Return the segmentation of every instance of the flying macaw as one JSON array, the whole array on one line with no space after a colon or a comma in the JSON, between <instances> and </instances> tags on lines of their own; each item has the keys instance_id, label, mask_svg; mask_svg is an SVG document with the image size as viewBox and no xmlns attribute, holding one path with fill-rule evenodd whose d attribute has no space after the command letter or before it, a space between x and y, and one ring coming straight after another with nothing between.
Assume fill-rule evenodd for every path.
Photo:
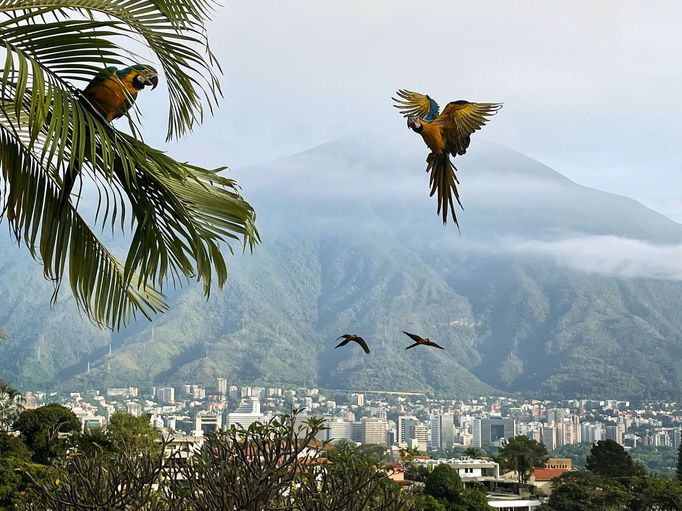
<instances>
[{"instance_id":1,"label":"flying macaw","mask_svg":"<svg viewBox=\"0 0 682 511\"><path fill-rule=\"evenodd\" d=\"M150 84L153 90L158 84L158 74L152 66L140 64L136 64L120 70L112 66L106 68L97 73L82 92L81 102L89 108L95 110L110 122L125 115L135 102L138 92ZM79 165L76 165L65 173L58 210L63 211L72 191L78 172Z\"/></svg>"},{"instance_id":2,"label":"flying macaw","mask_svg":"<svg viewBox=\"0 0 682 511\"><path fill-rule=\"evenodd\" d=\"M438 104L427 95L405 90L397 90L398 99L392 98L396 103L395 105L407 119L407 127L420 134L431 151L427 158L427 170L430 174L431 196L438 193L438 215L442 212L443 224L447 223L448 208L454 222L458 225L454 207L454 198L462 208L457 187L458 181L455 173L456 169L449 156L464 155L470 143L470 135L479 129L502 107L502 103L476 103L460 100L448 103L440 114Z\"/></svg>"},{"instance_id":3,"label":"flying macaw","mask_svg":"<svg viewBox=\"0 0 682 511\"><path fill-rule=\"evenodd\" d=\"M432 341L428 338L422 338L421 336L403 331L405 334L415 341L415 343L405 348L407 350L417 346L422 345L434 347L443 350L444 348Z\"/></svg>"},{"instance_id":4,"label":"flying macaw","mask_svg":"<svg viewBox=\"0 0 682 511\"><path fill-rule=\"evenodd\" d=\"M346 345L350 342L356 342L363 350L367 354L371 353L366 342L363 338L357 335L353 334L345 334L335 339L338 340L343 338L344 340L339 343L335 348L335 349Z\"/></svg>"},{"instance_id":5,"label":"flying macaw","mask_svg":"<svg viewBox=\"0 0 682 511\"><path fill-rule=\"evenodd\" d=\"M125 115L135 102L138 92L150 84L153 90L158 84L158 74L154 68L148 65L136 64L120 70L112 66L108 67L97 73L87 86L82 93L87 102L91 105L109 121L115 120Z\"/></svg>"}]
</instances>

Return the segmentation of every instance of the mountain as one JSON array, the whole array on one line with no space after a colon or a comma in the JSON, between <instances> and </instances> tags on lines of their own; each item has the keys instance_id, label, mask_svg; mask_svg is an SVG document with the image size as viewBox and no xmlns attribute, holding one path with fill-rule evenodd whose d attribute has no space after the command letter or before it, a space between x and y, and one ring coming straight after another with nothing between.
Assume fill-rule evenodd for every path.
<instances>
[{"instance_id":1,"label":"mountain","mask_svg":"<svg viewBox=\"0 0 682 511\"><path fill-rule=\"evenodd\" d=\"M676 396L682 388L682 274L681 257L682 226L628 198L582 187L538 162L508 148L475 139L466 157L456 158L465 210L458 213L462 230L441 223L429 196L423 143L407 130L383 135L362 132L271 163L239 170L235 175L256 208L263 242L253 253L232 257L227 288L206 300L194 284L171 293L172 310L149 323L143 320L116 334L101 331L78 314L65 288L50 306L51 288L27 253L2 241L0 252L0 324L11 337L0 345L0 375L25 388L202 381L210 384L217 375L236 381L291 385L316 385L328 388L424 390L461 397L500 391L559 397L606 396L632 399ZM355 346L334 350L334 339L345 332L362 334L373 351L367 356ZM401 330L427 336L446 347L444 351L421 348L403 351L410 341Z\"/></svg>"}]
</instances>

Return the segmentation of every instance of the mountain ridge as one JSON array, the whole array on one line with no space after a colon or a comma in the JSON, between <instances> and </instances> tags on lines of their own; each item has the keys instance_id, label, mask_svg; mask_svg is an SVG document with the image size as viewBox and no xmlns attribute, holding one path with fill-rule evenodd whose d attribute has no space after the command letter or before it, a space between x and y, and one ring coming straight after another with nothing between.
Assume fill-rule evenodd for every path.
<instances>
[{"instance_id":1,"label":"mountain ridge","mask_svg":"<svg viewBox=\"0 0 682 511\"><path fill-rule=\"evenodd\" d=\"M654 248L682 243L682 226L633 200L580 186L547 166L510 149L477 141L464 158L456 158L465 208L461 215L462 234L452 225L442 226L435 212L435 200L428 196L428 177L424 171L426 151L417 138L393 133L384 138L366 134L351 136L270 163L237 170L238 180L255 206L264 242L253 254L230 258L230 276L225 291L206 300L194 284L170 294L172 309L149 324L141 322L117 334L100 331L79 316L65 291L50 310L50 284L41 281L39 266L0 250L0 322L11 338L0 346L0 372L22 386L48 385L82 386L201 381L209 383L219 375L234 381L282 385L318 385L327 388L417 390L464 397L496 392L522 392L571 397L611 392L614 397L673 396L682 389L681 332L682 284L674 271L669 278L622 277L616 260L611 276L600 269L584 271L570 267L563 259L513 241L530 240L554 247L566 239L608 252L607 238L637 240ZM333 339L346 332L362 334L370 343L370 356L348 347L335 351ZM423 334L448 348L443 352L419 348L405 352L408 341L401 330ZM29 295L22 283L24 274L37 290Z\"/></svg>"}]
</instances>

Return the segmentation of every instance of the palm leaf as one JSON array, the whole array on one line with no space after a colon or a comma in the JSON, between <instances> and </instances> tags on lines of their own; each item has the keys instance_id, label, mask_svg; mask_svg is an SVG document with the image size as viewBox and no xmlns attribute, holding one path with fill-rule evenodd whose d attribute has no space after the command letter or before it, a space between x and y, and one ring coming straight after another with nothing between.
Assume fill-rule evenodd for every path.
<instances>
[{"instance_id":1,"label":"palm leaf","mask_svg":"<svg viewBox=\"0 0 682 511\"><path fill-rule=\"evenodd\" d=\"M0 329L0 340L4 340L7 339L7 336L4 330Z\"/></svg>"},{"instance_id":2,"label":"palm leaf","mask_svg":"<svg viewBox=\"0 0 682 511\"><path fill-rule=\"evenodd\" d=\"M133 37L141 38L162 65L170 93L168 138L184 134L203 118L204 108L213 109L220 91L204 29L212 3L200 0L132 0L18 1L0 0L0 42L5 51L0 80L0 220L6 219L16 239L23 241L33 256L43 261L45 276L55 282L55 294L66 272L77 303L95 322L117 328L139 313L147 317L166 308L161 291L165 282L194 277L203 282L205 294L209 295L215 277L221 287L228 276L223 250L236 240L251 248L259 241L253 209L242 197L235 182L219 174L222 168L210 170L177 161L138 140L139 129L132 118L133 136L120 132L89 108L73 81L87 82L99 70L108 65L127 65L136 56L123 45ZM130 247L124 262L112 255L70 202L61 210L59 198L66 176L84 176L96 183L100 202L95 223L132 231Z\"/></svg>"}]
</instances>

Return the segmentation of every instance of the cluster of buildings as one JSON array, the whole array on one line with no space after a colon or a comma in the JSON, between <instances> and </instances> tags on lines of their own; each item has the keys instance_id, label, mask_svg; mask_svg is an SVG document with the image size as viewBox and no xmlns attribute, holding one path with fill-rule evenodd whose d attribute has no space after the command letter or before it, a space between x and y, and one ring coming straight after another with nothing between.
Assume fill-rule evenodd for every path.
<instances>
[{"instance_id":1,"label":"cluster of buildings","mask_svg":"<svg viewBox=\"0 0 682 511\"><path fill-rule=\"evenodd\" d=\"M592 400L539 401L500 397L484 397L466 400L438 399L420 393L377 391L355 392L336 390L228 385L227 378L218 378L213 385L191 384L153 386L143 389L137 387L111 388L80 393L61 394L40 392L25 392L24 406L29 408L50 402L60 402L71 408L81 420L84 428L104 426L111 415L117 412L126 412L136 416L149 415L153 425L189 435L201 435L238 424L247 427L255 421L265 421L272 416L294 409L304 409L301 420L311 416L325 418L327 429L320 434L322 440L338 441L343 439L359 443L380 445L388 449L409 448L419 451L444 453L456 447L475 447L492 453L509 437L525 435L542 443L551 451L564 445L611 439L625 446L649 445L678 448L681 441L682 413L675 403L650 403L634 405L626 401Z\"/></svg>"},{"instance_id":2,"label":"cluster of buildings","mask_svg":"<svg viewBox=\"0 0 682 511\"><path fill-rule=\"evenodd\" d=\"M68 406L80 419L84 429L105 426L113 413L124 412L137 416L148 416L152 424L170 433L176 446L202 444L205 435L235 425L246 427L255 422L264 422L278 414L299 410L298 420L315 417L324 419L326 428L318 434L318 439L332 442L347 441L384 447L387 456L396 460L410 451L416 463L431 464L449 463L463 480L486 486L491 497L490 503L500 509L536 509L541 503L518 498L519 486L514 479L505 480L497 463L478 455L495 454L505 440L522 434L544 444L551 451L568 444L592 443L609 438L625 446L648 445L679 448L682 435L682 408L671 402L632 403L625 401L591 400L538 401L504 397L482 397L466 400L434 398L421 393L378 391L358 392L312 388L291 388L229 385L226 378L217 378L213 385L191 384L114 388L62 394L36 391L24 393L23 407L30 408L53 402ZM533 483L540 491L554 477L571 468L571 459L554 458L534 474ZM499 495L515 493L516 497L511 501Z\"/></svg>"}]
</instances>

